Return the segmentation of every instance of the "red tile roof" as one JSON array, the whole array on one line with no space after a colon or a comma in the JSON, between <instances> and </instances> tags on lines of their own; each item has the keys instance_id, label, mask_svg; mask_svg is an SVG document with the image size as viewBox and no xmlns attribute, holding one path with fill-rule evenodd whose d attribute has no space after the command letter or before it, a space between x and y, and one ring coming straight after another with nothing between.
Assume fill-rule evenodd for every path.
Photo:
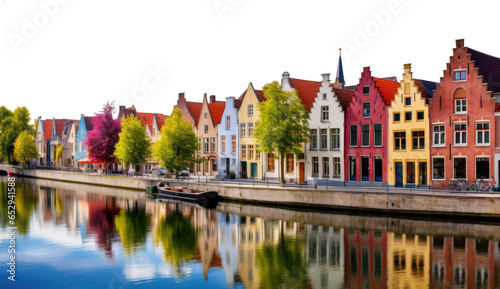
<instances>
[{"instance_id":1,"label":"red tile roof","mask_svg":"<svg viewBox=\"0 0 500 289\"><path fill-rule=\"evenodd\" d=\"M215 103L210 103L208 104L209 108L212 118L214 126L215 126L221 123L221 119L224 111L225 109L225 102L219 102Z\"/></svg>"},{"instance_id":2,"label":"red tile roof","mask_svg":"<svg viewBox=\"0 0 500 289\"><path fill-rule=\"evenodd\" d=\"M341 89L333 88L333 90L338 98L340 102L340 104L344 109L348 107L351 101L354 96L355 92L354 90Z\"/></svg>"},{"instance_id":3,"label":"red tile roof","mask_svg":"<svg viewBox=\"0 0 500 289\"><path fill-rule=\"evenodd\" d=\"M260 102L262 102L266 100L265 96L264 95L264 91L262 90L254 90L259 101Z\"/></svg>"},{"instance_id":4,"label":"red tile roof","mask_svg":"<svg viewBox=\"0 0 500 289\"><path fill-rule=\"evenodd\" d=\"M44 122L44 138L45 140L50 139L52 139L52 135L53 121L52 119L46 119Z\"/></svg>"},{"instance_id":5,"label":"red tile roof","mask_svg":"<svg viewBox=\"0 0 500 289\"><path fill-rule=\"evenodd\" d=\"M247 90L245 90L234 102L235 108L239 109L240 108ZM259 101L260 102L262 102L266 100L265 96L264 95L264 91L262 90L255 90L254 88L254 90Z\"/></svg>"},{"instance_id":6,"label":"red tile roof","mask_svg":"<svg viewBox=\"0 0 500 289\"><path fill-rule=\"evenodd\" d=\"M298 96L301 100L307 112L311 112L310 111L318 92L322 82L304 80L298 79L290 78L292 85L298 92Z\"/></svg>"},{"instance_id":7,"label":"red tile roof","mask_svg":"<svg viewBox=\"0 0 500 289\"><path fill-rule=\"evenodd\" d=\"M151 135L153 134L152 130L152 126L154 122L154 118L155 114L158 122L159 129L161 129L160 123L163 123L161 124L162 126L165 120L165 116L163 114L157 113L147 113L137 112L138 117L141 121L144 127L149 130Z\"/></svg>"},{"instance_id":8,"label":"red tile roof","mask_svg":"<svg viewBox=\"0 0 500 289\"><path fill-rule=\"evenodd\" d=\"M194 127L195 126L199 125L198 124L201 111L202 107L202 103L192 102L187 101L186 103L188 107L188 109L193 117L195 121Z\"/></svg>"},{"instance_id":9,"label":"red tile roof","mask_svg":"<svg viewBox=\"0 0 500 289\"><path fill-rule=\"evenodd\" d=\"M68 122L75 121L73 122L78 122L78 120L56 119L55 120L55 126L56 132L55 130L56 135L54 137L53 132L53 127L54 119L46 119L44 122L44 138L47 139L51 139L57 136L61 136L63 133L64 128Z\"/></svg>"},{"instance_id":10,"label":"red tile roof","mask_svg":"<svg viewBox=\"0 0 500 289\"><path fill-rule=\"evenodd\" d=\"M377 78L374 77L375 84L378 88L381 94L382 97L388 106L389 105L391 104L392 99L394 99L395 95L398 91L398 89L401 84L398 82L393 81L385 79Z\"/></svg>"}]
</instances>

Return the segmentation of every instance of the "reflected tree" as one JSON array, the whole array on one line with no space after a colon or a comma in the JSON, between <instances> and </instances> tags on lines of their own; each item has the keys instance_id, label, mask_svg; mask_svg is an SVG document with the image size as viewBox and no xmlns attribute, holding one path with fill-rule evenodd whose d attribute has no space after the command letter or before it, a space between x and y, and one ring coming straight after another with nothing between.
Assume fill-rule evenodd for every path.
<instances>
[{"instance_id":1,"label":"reflected tree","mask_svg":"<svg viewBox=\"0 0 500 289\"><path fill-rule=\"evenodd\" d=\"M28 184L18 183L16 184L15 205L15 225L18 229L18 234L27 234L29 230L30 217L34 214L38 201L38 196ZM8 222L10 221L8 213L13 208L8 208L9 204L8 203L9 200L7 191L8 191L7 183L1 183L0 208L1 208L0 217L0 223L3 228L11 226Z\"/></svg>"},{"instance_id":2,"label":"reflected tree","mask_svg":"<svg viewBox=\"0 0 500 289\"><path fill-rule=\"evenodd\" d=\"M144 214L144 212L140 212L136 209L131 211L121 210L119 215L115 215L115 226L119 235L121 237L124 253L128 258L132 253L136 252L139 247L146 242L146 239L150 223L150 219L149 215Z\"/></svg>"},{"instance_id":3,"label":"reflected tree","mask_svg":"<svg viewBox=\"0 0 500 289\"><path fill-rule=\"evenodd\" d=\"M265 244L257 251L256 257L261 279L260 288L306 288L308 283L306 268L306 265L304 261L304 250L302 242L297 239L284 239L283 236L277 245Z\"/></svg>"},{"instance_id":4,"label":"reflected tree","mask_svg":"<svg viewBox=\"0 0 500 289\"><path fill-rule=\"evenodd\" d=\"M197 243L197 235L195 230L188 219L183 216L180 212L175 212L160 221L157 229L156 236L159 239L155 240L156 243L161 241L164 251L164 258L166 262L171 264L175 275L178 277L183 277L182 267L194 257L196 253Z\"/></svg>"}]
</instances>

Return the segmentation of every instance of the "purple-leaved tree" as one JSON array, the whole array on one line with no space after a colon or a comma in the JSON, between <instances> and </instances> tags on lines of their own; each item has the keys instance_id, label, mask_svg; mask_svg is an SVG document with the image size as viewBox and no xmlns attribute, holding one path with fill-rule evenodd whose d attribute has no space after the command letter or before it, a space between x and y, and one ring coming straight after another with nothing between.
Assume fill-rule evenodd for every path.
<instances>
[{"instance_id":1,"label":"purple-leaved tree","mask_svg":"<svg viewBox=\"0 0 500 289\"><path fill-rule=\"evenodd\" d=\"M114 153L115 147L119 140L119 134L121 130L121 125L119 121L113 119L114 106L114 102L108 102L103 107L103 109L92 119L93 131L88 132L85 144L88 148L88 157L91 161L104 162L106 172L107 174L107 169L108 163L113 162L115 159Z\"/></svg>"}]
</instances>

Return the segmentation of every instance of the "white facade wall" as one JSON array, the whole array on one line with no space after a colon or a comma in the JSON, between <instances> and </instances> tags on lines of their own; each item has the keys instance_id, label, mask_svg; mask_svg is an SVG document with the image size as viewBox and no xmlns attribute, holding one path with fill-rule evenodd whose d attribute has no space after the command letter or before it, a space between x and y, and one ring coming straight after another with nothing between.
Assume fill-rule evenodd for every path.
<instances>
[{"instance_id":1,"label":"white facade wall","mask_svg":"<svg viewBox=\"0 0 500 289\"><path fill-rule=\"evenodd\" d=\"M319 185L323 185L323 180L328 180L330 185L338 185L334 181L342 182L344 179L344 149L343 145L344 141L344 112L338 98L335 94L330 83L329 74L322 74L323 78L319 91L311 109L310 115L309 128L316 130L317 144L317 149L311 148L311 143L306 144L305 156L306 160L306 180L318 182ZM338 143L338 148L332 148L332 129L338 129L339 138ZM334 158L339 158L340 162L340 174L334 177ZM327 135L326 140L326 148L322 148L321 130L326 130ZM318 157L318 174L313 174L314 165L312 159ZM328 158L328 175L324 174L324 167L323 158ZM328 111L328 120L323 119L322 112L322 107L327 107Z\"/></svg>"},{"instance_id":2,"label":"white facade wall","mask_svg":"<svg viewBox=\"0 0 500 289\"><path fill-rule=\"evenodd\" d=\"M226 103L224 112L222 116L221 122L218 126L218 164L217 168L219 176L225 176L230 172L227 172L227 159L231 160L230 161L229 170L235 172L237 177L239 173L239 162L240 164L239 151L240 151L239 146L238 111L235 107L235 97L226 97ZM233 135L236 136L236 148L235 152L232 152L232 141L231 139ZM225 153L222 152L222 136L226 137L225 138ZM230 126L231 127L227 128L226 122L229 115L230 119Z\"/></svg>"}]
</instances>

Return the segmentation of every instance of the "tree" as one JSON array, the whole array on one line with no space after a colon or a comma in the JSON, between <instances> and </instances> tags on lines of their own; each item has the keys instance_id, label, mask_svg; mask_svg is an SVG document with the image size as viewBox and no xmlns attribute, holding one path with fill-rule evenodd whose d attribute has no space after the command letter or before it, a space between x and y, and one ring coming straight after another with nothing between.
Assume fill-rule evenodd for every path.
<instances>
[{"instance_id":1,"label":"tree","mask_svg":"<svg viewBox=\"0 0 500 289\"><path fill-rule=\"evenodd\" d=\"M119 141L116 146L115 155L120 161L123 164L127 166L130 164L134 165L137 171L139 171L139 165L146 162L148 157L150 156L152 152L150 140L146 135L146 130L142 123L137 116L132 116L127 118L123 118L121 122L122 130L119 135Z\"/></svg>"},{"instance_id":2,"label":"tree","mask_svg":"<svg viewBox=\"0 0 500 289\"><path fill-rule=\"evenodd\" d=\"M55 154L55 159L56 164L59 160L60 162L60 166L62 167L63 148L63 145L59 145L56 149Z\"/></svg>"},{"instance_id":3,"label":"tree","mask_svg":"<svg viewBox=\"0 0 500 289\"><path fill-rule=\"evenodd\" d=\"M308 141L310 137L308 125L309 116L295 91L291 92L282 90L277 81L273 81L272 83L266 84L263 88L266 101L258 103L260 121L257 123L254 134L258 141L260 146L260 150L269 153L278 155L280 162L280 180L284 183L284 161L286 156L293 153L296 156L302 152L302 144Z\"/></svg>"},{"instance_id":4,"label":"tree","mask_svg":"<svg viewBox=\"0 0 500 289\"><path fill-rule=\"evenodd\" d=\"M107 102L103 107L100 113L95 116L92 120L93 130L87 133L87 137L85 144L88 148L88 157L91 161L104 162L106 171L107 173L107 164L115 160L115 147L118 142L121 128L120 121L114 120L112 115L114 111L114 103Z\"/></svg>"},{"instance_id":5,"label":"tree","mask_svg":"<svg viewBox=\"0 0 500 289\"><path fill-rule=\"evenodd\" d=\"M28 131L24 130L19 135L16 140L14 144L14 156L17 161L25 165L29 163L30 159L38 158L39 154L35 145L35 141L32 135Z\"/></svg>"},{"instance_id":6,"label":"tree","mask_svg":"<svg viewBox=\"0 0 500 289\"><path fill-rule=\"evenodd\" d=\"M14 143L15 141L22 131L27 131L31 134L34 134L34 130L33 126L29 124L30 120L30 113L26 107L18 107L13 113L9 110L3 106L0 109L0 161L5 161L9 163L12 163L14 159Z\"/></svg>"},{"instance_id":7,"label":"tree","mask_svg":"<svg viewBox=\"0 0 500 289\"><path fill-rule=\"evenodd\" d=\"M175 171L176 175L184 169L191 168L196 161L194 157L194 154L197 149L197 138L192 126L192 124L182 117L182 113L180 109L176 108L173 111L171 116L166 120L161 132L161 139L156 142L154 146L154 155L157 160L159 160L162 166Z\"/></svg>"}]
</instances>

